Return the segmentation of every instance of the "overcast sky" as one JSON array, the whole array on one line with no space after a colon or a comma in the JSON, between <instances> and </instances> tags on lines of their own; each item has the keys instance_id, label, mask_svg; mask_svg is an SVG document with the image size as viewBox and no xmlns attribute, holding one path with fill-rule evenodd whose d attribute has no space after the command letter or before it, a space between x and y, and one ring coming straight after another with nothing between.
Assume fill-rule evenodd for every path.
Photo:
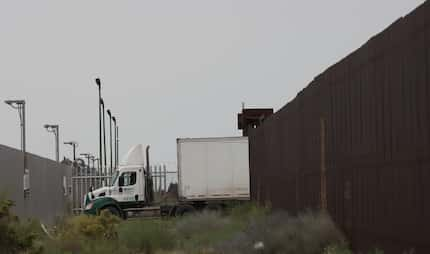
<instances>
[{"instance_id":1,"label":"overcast sky","mask_svg":"<svg viewBox=\"0 0 430 254\"><path fill-rule=\"evenodd\" d=\"M124 154L132 146L139 143L150 144L153 160L173 166L176 161L176 137L238 136L236 115L241 109L241 101L247 106L274 107L276 111L289 101L317 75L357 48L386 27L418 6L424 0L339 0L317 1L231 0L113 1L58 1L36 1L0 0L0 100L13 99L25 99L27 103L27 151L54 159L54 137L41 126L46 123L60 124L60 142L74 140L79 142L78 152L98 153L98 97L94 77L101 77L106 106L117 116L120 128L120 155ZM1 125L0 144L20 148L19 119L16 111L1 102L0 107ZM71 148L61 145L60 157L71 157Z\"/></svg>"}]
</instances>

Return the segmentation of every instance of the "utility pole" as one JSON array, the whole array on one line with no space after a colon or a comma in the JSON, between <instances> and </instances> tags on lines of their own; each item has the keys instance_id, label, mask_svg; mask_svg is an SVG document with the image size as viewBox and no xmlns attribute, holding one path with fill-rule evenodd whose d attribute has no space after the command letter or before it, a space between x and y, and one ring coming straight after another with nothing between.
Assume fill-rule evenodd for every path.
<instances>
[{"instance_id":1,"label":"utility pole","mask_svg":"<svg viewBox=\"0 0 430 254\"><path fill-rule=\"evenodd\" d=\"M28 197L30 187L29 185L30 181L29 176L29 171L27 167L26 143L26 130L25 132L26 126L25 105L25 100L7 100L4 102L13 108L18 110L20 120L21 134L21 149L23 153L23 163L24 169L23 167L24 179L23 184L24 198Z\"/></svg>"},{"instance_id":2,"label":"utility pole","mask_svg":"<svg viewBox=\"0 0 430 254\"><path fill-rule=\"evenodd\" d=\"M116 129L116 152L117 154L116 153L117 163L117 167L119 167L119 127L117 124Z\"/></svg>"},{"instance_id":3,"label":"utility pole","mask_svg":"<svg viewBox=\"0 0 430 254\"><path fill-rule=\"evenodd\" d=\"M101 111L101 100L102 102L101 93L101 82L99 78L96 78L95 80L96 84L98 87L98 91L99 99L98 97L99 111L99 160L99 168L101 169L103 168L102 161L102 132L101 134L102 128L102 124L101 120L102 116Z\"/></svg>"},{"instance_id":4,"label":"utility pole","mask_svg":"<svg viewBox=\"0 0 430 254\"><path fill-rule=\"evenodd\" d=\"M116 121L116 117L113 116L112 119L114 123L114 150L115 150L114 155L115 162L114 165L115 169L117 169L117 155L116 157L117 152L116 139L117 139L116 130L116 125L117 127Z\"/></svg>"},{"instance_id":5,"label":"utility pole","mask_svg":"<svg viewBox=\"0 0 430 254\"><path fill-rule=\"evenodd\" d=\"M50 132L54 133L55 138L56 156L56 161L59 162L59 126L57 125L53 125L45 124L44 127L48 132Z\"/></svg>"},{"instance_id":6,"label":"utility pole","mask_svg":"<svg viewBox=\"0 0 430 254\"><path fill-rule=\"evenodd\" d=\"M73 161L77 160L76 159L76 148L78 145L78 143L74 141L69 141L71 142L64 142L65 145L71 145L73 148Z\"/></svg>"},{"instance_id":7,"label":"utility pole","mask_svg":"<svg viewBox=\"0 0 430 254\"><path fill-rule=\"evenodd\" d=\"M112 175L113 166L113 162L112 145L112 117L111 112L108 108L107 113L109 117L110 134L110 139L109 137L110 145L110 175Z\"/></svg>"},{"instance_id":8,"label":"utility pole","mask_svg":"<svg viewBox=\"0 0 430 254\"><path fill-rule=\"evenodd\" d=\"M104 169L106 176L107 174L107 167L106 150L106 141L105 124L105 105L103 99L101 99L100 102L102 107L103 123L103 137L104 143L103 141L104 153Z\"/></svg>"}]
</instances>

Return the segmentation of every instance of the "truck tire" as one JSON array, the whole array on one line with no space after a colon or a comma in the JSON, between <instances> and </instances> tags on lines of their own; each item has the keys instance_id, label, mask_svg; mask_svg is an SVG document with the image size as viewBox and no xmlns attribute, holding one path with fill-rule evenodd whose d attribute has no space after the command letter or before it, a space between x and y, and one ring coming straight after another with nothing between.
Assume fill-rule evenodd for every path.
<instances>
[{"instance_id":1,"label":"truck tire","mask_svg":"<svg viewBox=\"0 0 430 254\"><path fill-rule=\"evenodd\" d=\"M124 218L123 217L120 211L114 206L110 206L112 205L104 207L99 211L103 211L105 210L112 214L112 215L116 216L120 218Z\"/></svg>"},{"instance_id":2,"label":"truck tire","mask_svg":"<svg viewBox=\"0 0 430 254\"><path fill-rule=\"evenodd\" d=\"M223 208L221 204L208 204L204 209L205 211L214 212L219 213L217 212L222 212Z\"/></svg>"},{"instance_id":3,"label":"truck tire","mask_svg":"<svg viewBox=\"0 0 430 254\"><path fill-rule=\"evenodd\" d=\"M170 210L169 213L169 217L175 217L176 216L177 206L173 206Z\"/></svg>"},{"instance_id":4,"label":"truck tire","mask_svg":"<svg viewBox=\"0 0 430 254\"><path fill-rule=\"evenodd\" d=\"M176 210L175 212L175 216L178 217L192 214L196 211L194 207L190 205L179 205Z\"/></svg>"}]
</instances>

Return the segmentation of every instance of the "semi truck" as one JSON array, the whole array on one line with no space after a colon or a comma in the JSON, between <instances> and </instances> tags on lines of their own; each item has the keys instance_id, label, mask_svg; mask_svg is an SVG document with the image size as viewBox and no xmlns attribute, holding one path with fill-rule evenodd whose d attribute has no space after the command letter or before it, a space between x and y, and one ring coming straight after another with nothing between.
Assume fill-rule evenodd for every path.
<instances>
[{"instance_id":1,"label":"semi truck","mask_svg":"<svg viewBox=\"0 0 430 254\"><path fill-rule=\"evenodd\" d=\"M84 198L84 214L98 215L101 211L106 210L117 216L126 219L129 215L143 213L147 211L157 211L160 216L181 216L206 209L211 210L220 210L230 205L248 201L250 197L249 178L249 164L248 141L247 137L222 137L220 138L189 138L177 139L178 192L175 201L168 203L160 203L154 200L154 195L152 185L152 178L148 167L149 163L145 163L144 149L142 145L134 146L126 155L122 164L112 177L110 186L106 186L95 190L91 188Z\"/></svg>"}]
</instances>

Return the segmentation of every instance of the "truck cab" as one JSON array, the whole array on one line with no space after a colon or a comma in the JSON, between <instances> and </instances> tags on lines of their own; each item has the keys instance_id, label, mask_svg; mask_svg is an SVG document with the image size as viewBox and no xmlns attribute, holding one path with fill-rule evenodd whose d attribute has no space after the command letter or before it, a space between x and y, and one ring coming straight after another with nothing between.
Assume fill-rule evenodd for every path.
<instances>
[{"instance_id":1,"label":"truck cab","mask_svg":"<svg viewBox=\"0 0 430 254\"><path fill-rule=\"evenodd\" d=\"M144 160L143 145L137 145L130 150L125 157L124 162L114 174L110 181L110 186L106 186L95 190L90 189L90 191L85 195L84 202L84 214L90 214L97 215L103 210L108 210L112 213L121 217L126 217L125 209L136 208L140 208L149 205L148 194L152 189L146 188L148 180L151 180L144 166Z\"/></svg>"}]
</instances>

